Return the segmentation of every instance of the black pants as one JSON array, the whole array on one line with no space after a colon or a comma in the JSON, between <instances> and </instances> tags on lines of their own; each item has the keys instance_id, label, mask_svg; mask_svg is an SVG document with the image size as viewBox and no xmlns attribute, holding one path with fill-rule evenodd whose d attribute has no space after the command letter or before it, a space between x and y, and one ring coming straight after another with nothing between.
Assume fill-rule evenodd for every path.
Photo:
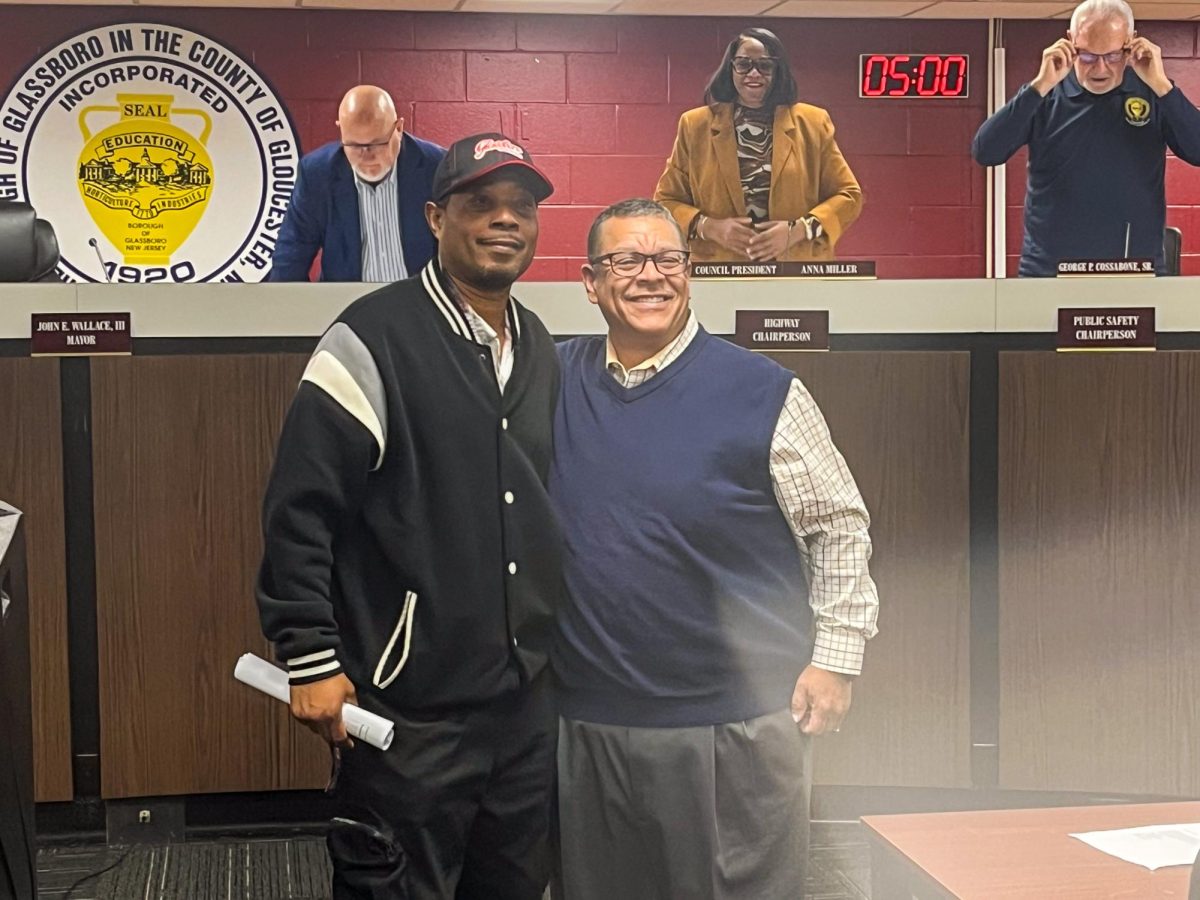
<instances>
[{"instance_id":1,"label":"black pants","mask_svg":"<svg viewBox=\"0 0 1200 900\"><path fill-rule=\"evenodd\" d=\"M339 815L332 822L327 842L334 869L333 900L541 900L549 872L548 834L557 728L548 676L542 675L536 682L486 706L429 719L406 716L381 704L374 696L359 694L363 706L395 720L396 734L389 751L382 752L360 742L346 752L334 794Z\"/></svg>"}]
</instances>

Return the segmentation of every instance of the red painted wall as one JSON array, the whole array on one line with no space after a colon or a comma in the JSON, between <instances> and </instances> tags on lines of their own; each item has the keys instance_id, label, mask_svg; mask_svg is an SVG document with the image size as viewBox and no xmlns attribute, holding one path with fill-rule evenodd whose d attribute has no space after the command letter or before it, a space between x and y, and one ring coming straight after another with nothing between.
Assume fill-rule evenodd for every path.
<instances>
[{"instance_id":1,"label":"red painted wall","mask_svg":"<svg viewBox=\"0 0 1200 900\"><path fill-rule=\"evenodd\" d=\"M188 27L222 40L252 58L286 101L307 150L336 137L335 106L346 88L361 81L377 83L392 91L412 132L443 143L479 130L502 130L523 140L558 188L544 209L538 258L528 277L544 280L575 280L589 223L603 205L626 196L650 195L670 151L679 113L700 104L704 86L727 41L748 23L735 19L495 15L334 11L5 6L0 7L0 83L5 85L46 46L94 25L140 18ZM778 20L760 22L776 30L789 48L803 99L830 109L842 148L864 189L866 209L838 247L842 258L877 258L880 277L981 277L984 273L984 172L969 159L970 138L984 117L986 84L986 24L977 21ZM964 100L862 100L856 95L859 52L969 53L973 65L971 96Z\"/></svg>"},{"instance_id":2,"label":"red painted wall","mask_svg":"<svg viewBox=\"0 0 1200 900\"><path fill-rule=\"evenodd\" d=\"M1168 224L1181 228L1183 233L1182 274L1200 276L1200 168L1192 167L1168 153L1167 177ZM1162 48L1167 75L1185 92L1193 103L1200 103L1200 57L1197 53L1197 22L1160 22L1139 22L1137 30ZM1006 76L1007 96L1011 97L1020 86L1036 76L1043 50L1064 34L1066 23L1050 21L1005 22ZM1021 246L1027 153L1023 150L1007 164L1007 268L1010 275L1015 275Z\"/></svg>"}]
</instances>

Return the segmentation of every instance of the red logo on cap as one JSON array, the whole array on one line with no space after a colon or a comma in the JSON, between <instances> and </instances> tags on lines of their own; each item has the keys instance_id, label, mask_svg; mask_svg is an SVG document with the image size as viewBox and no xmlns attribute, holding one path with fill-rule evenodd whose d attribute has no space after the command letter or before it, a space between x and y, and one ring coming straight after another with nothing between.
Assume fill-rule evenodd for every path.
<instances>
[{"instance_id":1,"label":"red logo on cap","mask_svg":"<svg viewBox=\"0 0 1200 900\"><path fill-rule=\"evenodd\" d=\"M478 160L488 153L494 151L506 153L523 160L525 155L523 150L509 140L484 139L477 143L474 150L474 158Z\"/></svg>"}]
</instances>

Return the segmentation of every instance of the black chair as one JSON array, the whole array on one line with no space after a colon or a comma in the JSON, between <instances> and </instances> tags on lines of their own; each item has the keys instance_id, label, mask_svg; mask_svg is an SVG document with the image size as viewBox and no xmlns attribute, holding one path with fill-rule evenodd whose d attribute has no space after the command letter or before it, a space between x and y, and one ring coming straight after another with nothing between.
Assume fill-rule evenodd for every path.
<instances>
[{"instance_id":1,"label":"black chair","mask_svg":"<svg viewBox=\"0 0 1200 900\"><path fill-rule=\"evenodd\" d=\"M40 282L60 282L55 270L60 257L56 235L50 223L37 217L33 208L27 203L15 201L0 201L0 282L7 283Z\"/></svg>"},{"instance_id":2,"label":"black chair","mask_svg":"<svg viewBox=\"0 0 1200 900\"><path fill-rule=\"evenodd\" d=\"M1181 274L1182 232L1178 227L1168 226L1164 228L1164 256L1166 275L1177 276Z\"/></svg>"}]
</instances>

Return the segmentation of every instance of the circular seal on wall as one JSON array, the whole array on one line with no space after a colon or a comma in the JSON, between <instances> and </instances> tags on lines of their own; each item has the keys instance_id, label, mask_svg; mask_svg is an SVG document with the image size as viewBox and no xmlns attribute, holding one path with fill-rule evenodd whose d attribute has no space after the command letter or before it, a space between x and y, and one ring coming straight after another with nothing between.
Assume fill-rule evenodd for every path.
<instances>
[{"instance_id":1,"label":"circular seal on wall","mask_svg":"<svg viewBox=\"0 0 1200 900\"><path fill-rule=\"evenodd\" d=\"M18 77L0 106L0 198L27 201L54 226L62 254L57 273L66 281L177 282L257 282L265 278L295 181L300 157L299 140L283 103L253 66L212 38L175 26L146 23L126 23L96 28L65 40L45 52Z\"/></svg>"}]
</instances>

